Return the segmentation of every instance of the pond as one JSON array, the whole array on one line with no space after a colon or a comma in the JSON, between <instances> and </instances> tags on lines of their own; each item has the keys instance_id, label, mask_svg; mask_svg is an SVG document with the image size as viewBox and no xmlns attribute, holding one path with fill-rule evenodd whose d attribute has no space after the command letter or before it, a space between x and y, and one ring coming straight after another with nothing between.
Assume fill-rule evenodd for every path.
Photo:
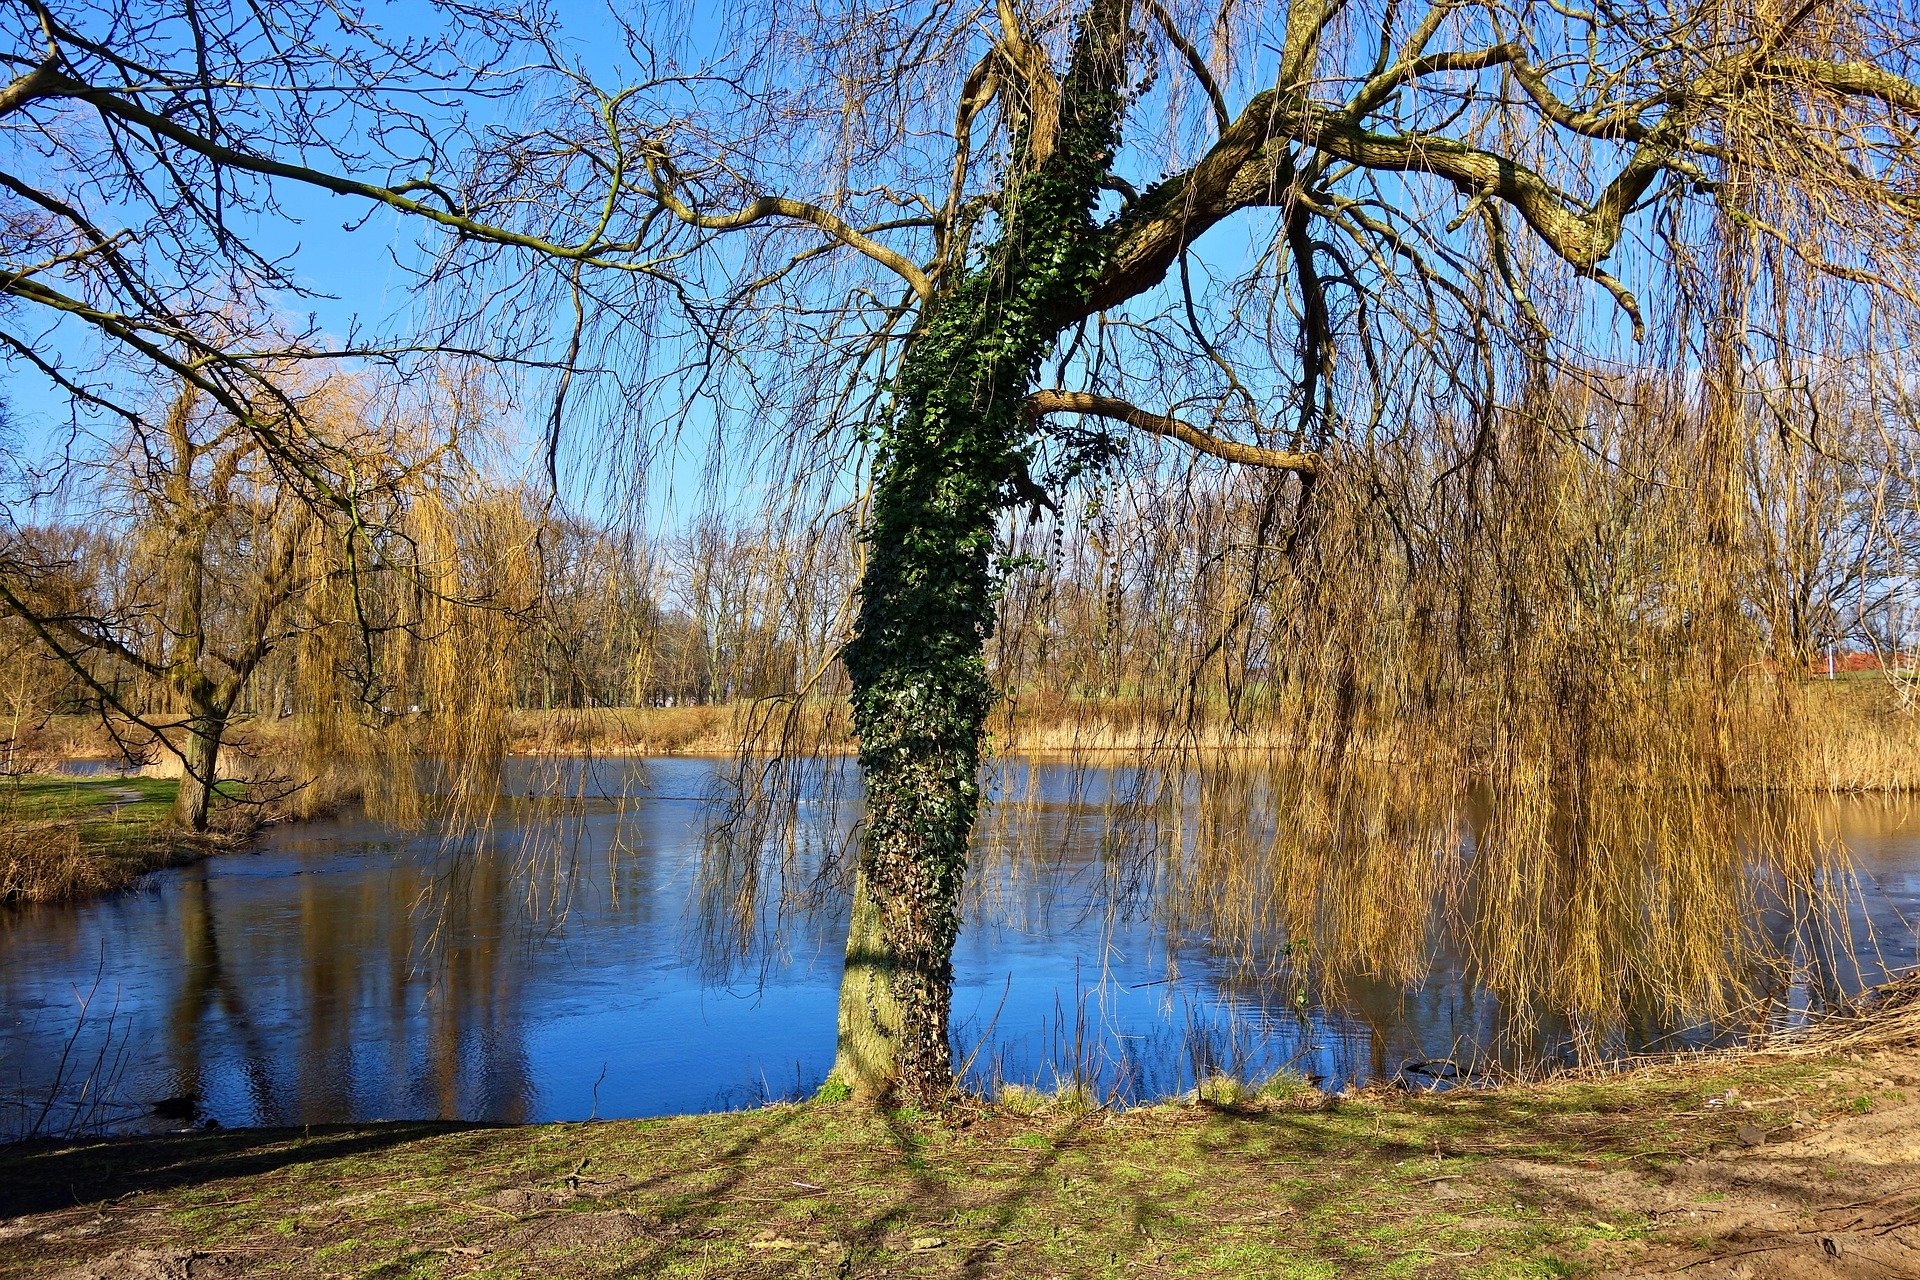
<instances>
[{"instance_id":1,"label":"pond","mask_svg":"<svg viewBox=\"0 0 1920 1280\"><path fill-rule=\"evenodd\" d=\"M12 909L0 916L0 1134L150 1131L193 1125L288 1125L421 1117L508 1122L640 1116L745 1106L810 1093L831 1064L846 901L829 890L810 905L777 909L770 894L748 911L746 937L720 936L701 890L716 764L681 758L597 762L593 788L621 801L585 804L558 835L511 813L457 848L351 816L270 829L252 850L153 875L139 890L74 907ZM1432 1086L1492 1066L1570 1054L1566 1025L1547 1018L1516 1040L1504 1005L1471 977L1470 947L1435 933L1424 973L1412 980L1365 973L1334 988L1284 960L1294 944L1275 936L1229 945L1190 923L1176 930L1147 894L1117 895L1102 799L1126 782L1123 771L1023 764L1016 786L1039 797L1017 829L989 823L956 963L955 1037L976 1086L1086 1084L1103 1097L1127 1102L1177 1093L1216 1068L1253 1079L1287 1067L1332 1086L1378 1079ZM1776 1018L1913 965L1920 898L1920 826L1898 802L1837 801L1826 814L1847 852L1849 895L1839 922L1762 921L1785 975L1768 996ZM854 804L818 796L796 812L815 850L843 844ZM1727 1027L1638 1025L1624 1031L1623 1047L1665 1049L1726 1034ZM1045 851L1014 859L987 852L995 843ZM796 884L818 855L801 852Z\"/></svg>"}]
</instances>

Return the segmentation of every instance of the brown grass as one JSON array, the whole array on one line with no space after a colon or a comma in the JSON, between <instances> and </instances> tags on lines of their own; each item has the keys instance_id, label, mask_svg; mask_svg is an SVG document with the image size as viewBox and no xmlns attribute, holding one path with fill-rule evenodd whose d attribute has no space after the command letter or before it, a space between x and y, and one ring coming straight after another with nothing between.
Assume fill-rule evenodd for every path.
<instances>
[{"instance_id":1,"label":"brown grass","mask_svg":"<svg viewBox=\"0 0 1920 1280\"><path fill-rule=\"evenodd\" d=\"M745 733L747 704L642 708L609 708L514 712L509 719L509 749L513 754L527 756L586 754L683 755L724 755L737 750Z\"/></svg>"}]
</instances>

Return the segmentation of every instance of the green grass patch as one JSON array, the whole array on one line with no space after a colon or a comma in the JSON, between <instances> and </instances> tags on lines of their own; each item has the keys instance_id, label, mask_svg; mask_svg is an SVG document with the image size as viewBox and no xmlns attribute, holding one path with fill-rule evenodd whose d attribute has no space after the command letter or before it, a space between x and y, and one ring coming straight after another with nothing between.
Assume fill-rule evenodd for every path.
<instances>
[{"instance_id":1,"label":"green grass patch","mask_svg":"<svg viewBox=\"0 0 1920 1280\"><path fill-rule=\"evenodd\" d=\"M70 900L124 887L155 868L175 864L206 852L208 841L190 837L169 825L178 784L176 779L141 777L79 778L28 776L0 779L0 900L40 902Z\"/></svg>"}]
</instances>

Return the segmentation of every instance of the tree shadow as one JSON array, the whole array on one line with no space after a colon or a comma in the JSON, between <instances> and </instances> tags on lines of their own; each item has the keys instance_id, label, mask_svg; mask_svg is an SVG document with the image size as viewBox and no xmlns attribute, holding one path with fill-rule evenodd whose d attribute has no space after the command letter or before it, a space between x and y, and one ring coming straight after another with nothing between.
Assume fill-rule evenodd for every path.
<instances>
[{"instance_id":1,"label":"tree shadow","mask_svg":"<svg viewBox=\"0 0 1920 1280\"><path fill-rule=\"evenodd\" d=\"M450 1122L401 1122L374 1126L339 1126L225 1131L104 1140L76 1145L69 1142L29 1142L0 1146L0 1218L58 1211L144 1193L171 1191L227 1179L252 1177L299 1165L373 1153L429 1137L490 1127Z\"/></svg>"},{"instance_id":2,"label":"tree shadow","mask_svg":"<svg viewBox=\"0 0 1920 1280\"><path fill-rule=\"evenodd\" d=\"M1062 1155L1071 1148L1087 1121L1086 1114L1075 1115L1059 1132L1048 1134L1050 1145L1026 1172L1020 1175L1004 1193L994 1198L987 1207L988 1217L983 1241L965 1250L959 1275L970 1280L984 1275L997 1261L994 1255L1005 1247L1004 1233L1013 1223L1021 1207L1038 1196L1043 1182L1050 1178Z\"/></svg>"},{"instance_id":3,"label":"tree shadow","mask_svg":"<svg viewBox=\"0 0 1920 1280\"><path fill-rule=\"evenodd\" d=\"M972 1197L956 1197L928 1153L924 1136L900 1112L880 1111L873 1114L897 1164L891 1173L907 1172L906 1185L893 1185L865 1214L833 1231L832 1246L844 1252L839 1267L860 1266L859 1258L886 1249L890 1237L909 1227L923 1227L933 1235L941 1218L958 1208L987 1214L985 1239L964 1249L959 1269L944 1273L965 1277L980 1277L994 1264L995 1242L1018 1215L1021 1205L1038 1193L1087 1120L1081 1115L1050 1135L1051 1145L1001 1193L985 1204ZM794 1108L695 1169L663 1170L626 1190L659 1189L719 1167L726 1169L719 1181L688 1195L674 1218L671 1238L658 1241L616 1274L635 1277L652 1276L686 1260L713 1235L716 1226L733 1210L757 1172L749 1159L756 1149L807 1114L804 1108ZM821 1258L817 1251L803 1251L793 1258L772 1254L756 1260L756 1273L816 1272Z\"/></svg>"}]
</instances>

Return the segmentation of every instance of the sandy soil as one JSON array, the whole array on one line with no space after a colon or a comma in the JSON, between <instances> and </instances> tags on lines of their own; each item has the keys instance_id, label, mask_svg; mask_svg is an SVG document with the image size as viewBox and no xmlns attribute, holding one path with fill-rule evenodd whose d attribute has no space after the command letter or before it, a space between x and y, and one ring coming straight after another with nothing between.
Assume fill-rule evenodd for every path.
<instances>
[{"instance_id":1,"label":"sandy soil","mask_svg":"<svg viewBox=\"0 0 1920 1280\"><path fill-rule=\"evenodd\" d=\"M1866 1054L1860 1084L1871 1091L1872 1111L1821 1122L1802 1113L1791 1126L1769 1132L1752 1125L1739 1131L1740 1144L1679 1166L1666 1178L1574 1171L1561 1166L1509 1164L1514 1174L1566 1199L1585 1199L1597 1210L1642 1212L1658 1224L1654 1238L1600 1271L1607 1277L1683 1275L1701 1280L1773 1280L1920 1277L1920 1088L1920 1049ZM1764 1105L1766 1098L1730 1101Z\"/></svg>"}]
</instances>

